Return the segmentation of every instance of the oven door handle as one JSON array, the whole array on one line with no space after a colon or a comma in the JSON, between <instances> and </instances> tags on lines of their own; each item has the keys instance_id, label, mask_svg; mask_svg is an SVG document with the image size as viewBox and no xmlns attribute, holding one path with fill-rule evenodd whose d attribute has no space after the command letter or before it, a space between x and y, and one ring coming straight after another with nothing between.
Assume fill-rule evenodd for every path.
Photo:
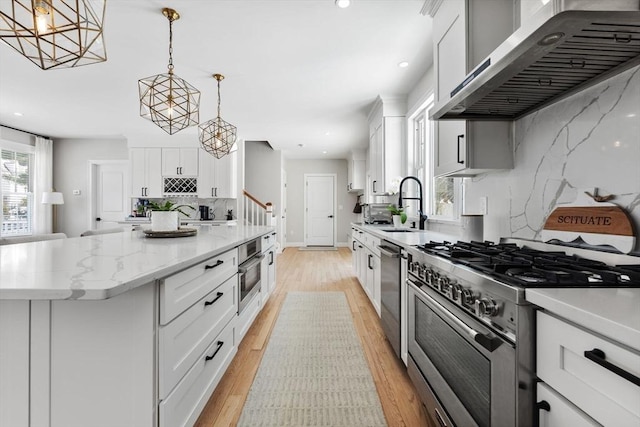
<instances>
[{"instance_id":1,"label":"oven door handle","mask_svg":"<svg viewBox=\"0 0 640 427\"><path fill-rule=\"evenodd\" d=\"M249 270L261 262L261 260L266 256L263 254L259 254L249 261L247 261L238 267L238 272L242 274L245 274Z\"/></svg>"},{"instance_id":2,"label":"oven door handle","mask_svg":"<svg viewBox=\"0 0 640 427\"><path fill-rule=\"evenodd\" d=\"M500 346L502 342L498 337L491 337L483 334L470 327L465 323L447 310L443 308L440 311L441 314L464 331L468 335L477 343L490 352L492 352ZM434 299L430 296L422 292L421 295L427 298L430 302L438 307L442 306ZM419 287L418 284L410 280L407 281L415 287Z\"/></svg>"}]
</instances>

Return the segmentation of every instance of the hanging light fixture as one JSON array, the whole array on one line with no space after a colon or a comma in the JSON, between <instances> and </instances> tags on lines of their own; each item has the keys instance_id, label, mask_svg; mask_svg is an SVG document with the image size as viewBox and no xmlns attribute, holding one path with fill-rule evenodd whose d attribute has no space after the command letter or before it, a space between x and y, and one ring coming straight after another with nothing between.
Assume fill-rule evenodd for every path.
<instances>
[{"instance_id":1,"label":"hanging light fixture","mask_svg":"<svg viewBox=\"0 0 640 427\"><path fill-rule=\"evenodd\" d=\"M220 74L214 74L213 77L217 80L218 100L218 104L217 117L204 123L199 126L199 139L203 149L219 159L228 154L229 154L236 140L237 128L224 120L220 116L220 81L224 79L224 76Z\"/></svg>"},{"instance_id":2,"label":"hanging light fixture","mask_svg":"<svg viewBox=\"0 0 640 427\"><path fill-rule=\"evenodd\" d=\"M168 72L139 80L140 115L156 124L168 133L173 134L185 128L199 124L199 112L200 92L193 86L181 78L175 75L173 71L174 67L172 57L173 50L172 43L173 34L172 29L173 22L179 19L180 15L174 9L164 8L161 13L169 20L169 55Z\"/></svg>"},{"instance_id":3,"label":"hanging light fixture","mask_svg":"<svg viewBox=\"0 0 640 427\"><path fill-rule=\"evenodd\" d=\"M4 0L0 2L0 39L38 66L43 69L75 67L107 61L103 37L103 22L107 0Z\"/></svg>"}]
</instances>

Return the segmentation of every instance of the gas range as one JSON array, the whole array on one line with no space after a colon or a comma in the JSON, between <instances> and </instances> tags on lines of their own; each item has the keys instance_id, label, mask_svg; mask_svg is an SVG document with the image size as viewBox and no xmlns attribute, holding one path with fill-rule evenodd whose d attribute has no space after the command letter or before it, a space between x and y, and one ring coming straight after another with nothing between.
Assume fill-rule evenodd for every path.
<instances>
[{"instance_id":1,"label":"gas range","mask_svg":"<svg viewBox=\"0 0 640 427\"><path fill-rule=\"evenodd\" d=\"M497 333L515 343L517 332L517 305L526 305L525 288L543 287L640 287L640 259L621 255L619 264L612 264L606 255L601 257L589 250L590 258L578 255L569 248L565 249L554 245L527 245L526 241L500 243L486 242L432 242L408 248L410 257L408 267L409 276L435 290L445 299L459 307L472 316L495 329Z\"/></svg>"}]
</instances>

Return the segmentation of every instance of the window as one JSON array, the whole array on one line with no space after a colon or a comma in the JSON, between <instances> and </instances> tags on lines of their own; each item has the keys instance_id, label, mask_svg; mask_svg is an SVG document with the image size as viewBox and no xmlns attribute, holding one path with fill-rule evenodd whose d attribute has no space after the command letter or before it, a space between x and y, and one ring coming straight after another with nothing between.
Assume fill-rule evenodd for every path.
<instances>
[{"instance_id":1,"label":"window","mask_svg":"<svg viewBox=\"0 0 640 427\"><path fill-rule=\"evenodd\" d=\"M419 178L423 184L425 209L432 218L454 220L459 217L459 207L461 198L462 178L433 177L432 142L434 137L433 124L428 118L428 111L433 105L434 99L431 95L418 111L410 117L409 126L414 130L410 134L408 164L408 172Z\"/></svg>"},{"instance_id":2,"label":"window","mask_svg":"<svg viewBox=\"0 0 640 427\"><path fill-rule=\"evenodd\" d=\"M32 188L33 184L32 171L32 155L26 147L25 152L2 148L0 152L1 161L0 166L1 171L0 192L2 203L2 215L0 219L0 236L28 235L32 233L33 201Z\"/></svg>"}]
</instances>

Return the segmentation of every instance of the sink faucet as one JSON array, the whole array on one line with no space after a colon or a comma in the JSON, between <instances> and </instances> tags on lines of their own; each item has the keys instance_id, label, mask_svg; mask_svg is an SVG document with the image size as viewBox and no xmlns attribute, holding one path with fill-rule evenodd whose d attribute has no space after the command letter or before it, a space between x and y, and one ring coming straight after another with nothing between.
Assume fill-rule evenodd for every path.
<instances>
[{"instance_id":1,"label":"sink faucet","mask_svg":"<svg viewBox=\"0 0 640 427\"><path fill-rule=\"evenodd\" d=\"M419 217L419 229L424 231L425 227L425 222L427 218L423 211L423 194L421 181L417 177L411 176L407 176L401 180L399 187L399 194L398 207L402 208L403 197L402 194L402 190L404 182L408 180L413 180L417 182L418 186L418 197L404 197L405 200L419 200L419 209L418 213Z\"/></svg>"}]
</instances>

